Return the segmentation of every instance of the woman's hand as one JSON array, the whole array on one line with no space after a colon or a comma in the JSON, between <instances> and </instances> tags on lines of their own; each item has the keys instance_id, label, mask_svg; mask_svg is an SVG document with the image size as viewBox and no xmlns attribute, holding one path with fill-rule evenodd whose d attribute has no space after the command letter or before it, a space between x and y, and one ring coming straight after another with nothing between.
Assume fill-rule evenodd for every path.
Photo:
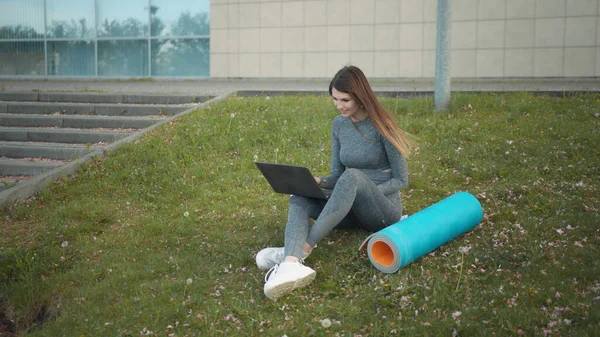
<instances>
[{"instance_id":1,"label":"woman's hand","mask_svg":"<svg viewBox=\"0 0 600 337\"><path fill-rule=\"evenodd\" d=\"M318 177L315 176L314 178L318 185L322 184L321 183L321 179L322 178Z\"/></svg>"}]
</instances>

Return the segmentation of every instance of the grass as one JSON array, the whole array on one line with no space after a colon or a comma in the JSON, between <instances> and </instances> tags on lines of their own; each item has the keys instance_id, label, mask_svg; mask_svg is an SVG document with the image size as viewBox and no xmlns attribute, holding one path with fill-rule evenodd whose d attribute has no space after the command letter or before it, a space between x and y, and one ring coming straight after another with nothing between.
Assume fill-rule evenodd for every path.
<instances>
[{"instance_id":1,"label":"grass","mask_svg":"<svg viewBox=\"0 0 600 337\"><path fill-rule=\"evenodd\" d=\"M456 192L467 191L478 197L486 214L480 226L400 270L396 275L378 272L357 248L368 233L361 231L333 231L306 262L318 272L315 283L273 303L263 295L263 273L254 266L253 255L263 247L282 245L288 197L272 192L256 168L254 160L306 165L316 174L329 173L329 124L336 113L327 97L232 97L158 128L139 140L85 166L79 174L55 183L28 202L3 211L0 224L0 313L13 320L18 336L214 336L218 335L311 336L372 336L417 335L437 336L528 335L594 336L600 334L599 195L600 96L588 93L560 99L523 93L519 94L453 94L452 108L446 113L432 113L432 98L382 100L385 106L395 113L401 126L414 135L420 145L409 160L410 184L401 194L406 213L412 214Z\"/></svg>"}]
</instances>

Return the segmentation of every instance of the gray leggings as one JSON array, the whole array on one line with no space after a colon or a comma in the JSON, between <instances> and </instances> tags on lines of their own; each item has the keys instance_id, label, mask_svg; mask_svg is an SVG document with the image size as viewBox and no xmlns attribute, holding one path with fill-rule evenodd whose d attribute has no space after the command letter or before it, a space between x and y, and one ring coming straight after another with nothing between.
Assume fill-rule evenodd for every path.
<instances>
[{"instance_id":1,"label":"gray leggings","mask_svg":"<svg viewBox=\"0 0 600 337\"><path fill-rule=\"evenodd\" d=\"M374 182L369 179L364 173L356 169L347 169L338 180L329 199L325 200L304 197L293 195L289 201L288 220L285 232L285 256L294 256L299 258L303 256L302 252L305 242L313 247L329 233L333 228L361 228L373 232L380 230L398 221L402 214L402 204L398 193L388 196L380 192ZM310 218L316 219L311 228L310 224Z\"/></svg>"}]
</instances>

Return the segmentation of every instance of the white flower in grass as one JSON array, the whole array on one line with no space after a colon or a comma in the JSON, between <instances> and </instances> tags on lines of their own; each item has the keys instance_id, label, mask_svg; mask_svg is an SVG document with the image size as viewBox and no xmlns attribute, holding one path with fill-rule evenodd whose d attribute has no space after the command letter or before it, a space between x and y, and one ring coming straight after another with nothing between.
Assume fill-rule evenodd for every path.
<instances>
[{"instance_id":1,"label":"white flower in grass","mask_svg":"<svg viewBox=\"0 0 600 337\"><path fill-rule=\"evenodd\" d=\"M234 112L233 114L232 112L230 115L230 118L234 118L235 116Z\"/></svg>"},{"instance_id":2,"label":"white flower in grass","mask_svg":"<svg viewBox=\"0 0 600 337\"><path fill-rule=\"evenodd\" d=\"M258 161L258 155L254 155L253 159L255 162Z\"/></svg>"},{"instance_id":3,"label":"white flower in grass","mask_svg":"<svg viewBox=\"0 0 600 337\"><path fill-rule=\"evenodd\" d=\"M184 217L189 217L189 213L190 212L186 211L183 213Z\"/></svg>"},{"instance_id":4,"label":"white flower in grass","mask_svg":"<svg viewBox=\"0 0 600 337\"><path fill-rule=\"evenodd\" d=\"M468 254L468 253L471 249L471 247L465 246L461 246L463 247L459 247L459 249L458 249L460 253L464 254Z\"/></svg>"},{"instance_id":5,"label":"white flower in grass","mask_svg":"<svg viewBox=\"0 0 600 337\"><path fill-rule=\"evenodd\" d=\"M187 286L188 285L191 285L193 283L193 279L192 278L188 278L186 281Z\"/></svg>"},{"instance_id":6,"label":"white flower in grass","mask_svg":"<svg viewBox=\"0 0 600 337\"><path fill-rule=\"evenodd\" d=\"M322 327L327 328L329 328L331 325L332 324L330 319L326 318L322 320L321 319L321 323Z\"/></svg>"},{"instance_id":7,"label":"white flower in grass","mask_svg":"<svg viewBox=\"0 0 600 337\"><path fill-rule=\"evenodd\" d=\"M454 311L456 312L452 313L452 318L455 320L462 315L462 312L460 311Z\"/></svg>"},{"instance_id":8,"label":"white flower in grass","mask_svg":"<svg viewBox=\"0 0 600 337\"><path fill-rule=\"evenodd\" d=\"M68 241L64 241L61 243L61 247L63 248L66 248L68 245Z\"/></svg>"}]
</instances>

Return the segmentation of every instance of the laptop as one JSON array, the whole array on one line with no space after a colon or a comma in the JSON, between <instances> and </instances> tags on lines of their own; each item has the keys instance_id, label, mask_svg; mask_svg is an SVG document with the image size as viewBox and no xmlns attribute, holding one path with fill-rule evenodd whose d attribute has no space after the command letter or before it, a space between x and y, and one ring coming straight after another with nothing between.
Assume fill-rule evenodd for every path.
<instances>
[{"instance_id":1,"label":"laptop","mask_svg":"<svg viewBox=\"0 0 600 337\"><path fill-rule=\"evenodd\" d=\"M308 168L300 166L261 162L255 162L255 163L275 192L280 193L297 195L307 197L322 199L328 199L332 190L324 190L320 188Z\"/></svg>"}]
</instances>

